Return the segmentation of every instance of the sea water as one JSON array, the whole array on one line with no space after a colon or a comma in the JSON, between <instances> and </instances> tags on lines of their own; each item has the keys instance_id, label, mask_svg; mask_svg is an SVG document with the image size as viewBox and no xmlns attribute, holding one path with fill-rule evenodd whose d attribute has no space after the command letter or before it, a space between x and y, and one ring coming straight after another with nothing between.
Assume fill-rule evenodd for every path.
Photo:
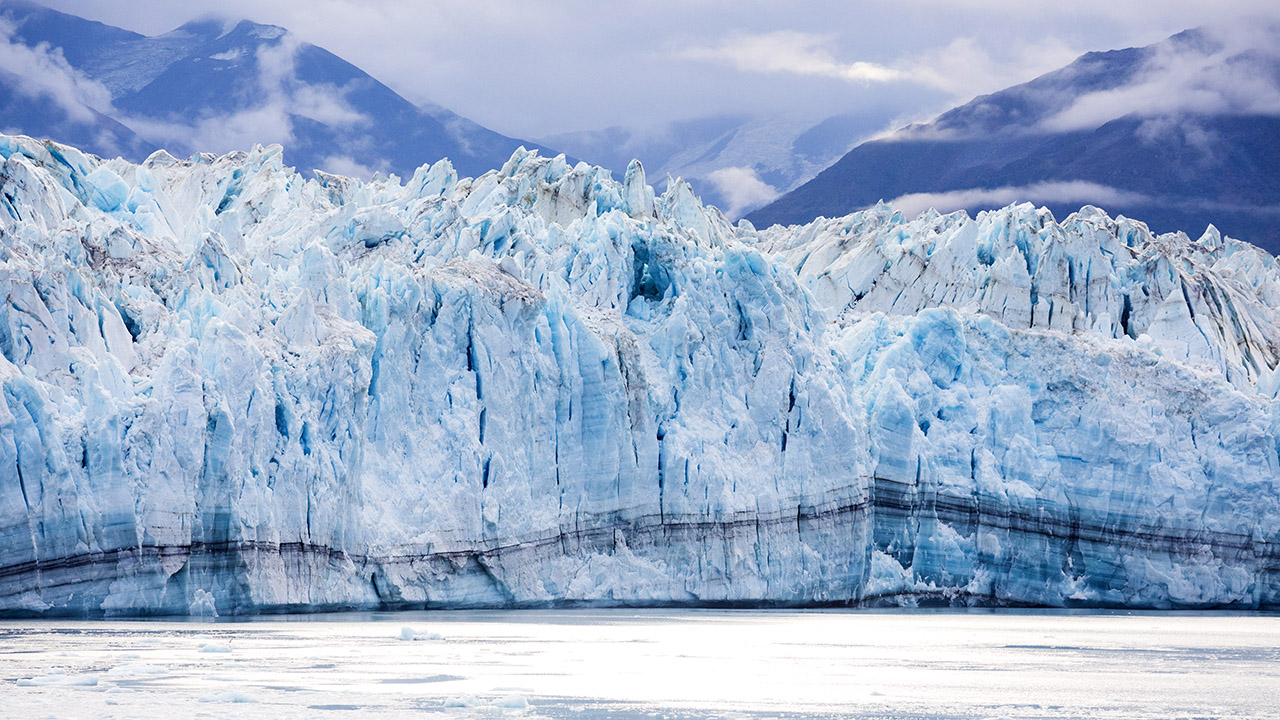
<instances>
[{"instance_id":1,"label":"sea water","mask_svg":"<svg viewBox=\"0 0 1280 720\"><path fill-rule=\"evenodd\" d=\"M503 718L1060 718L1280 718L1280 616L1260 614L980 611L753 611L685 610L575 610L332 614L232 621L16 620L0 622L0 718L347 718L382 717Z\"/></svg>"}]
</instances>

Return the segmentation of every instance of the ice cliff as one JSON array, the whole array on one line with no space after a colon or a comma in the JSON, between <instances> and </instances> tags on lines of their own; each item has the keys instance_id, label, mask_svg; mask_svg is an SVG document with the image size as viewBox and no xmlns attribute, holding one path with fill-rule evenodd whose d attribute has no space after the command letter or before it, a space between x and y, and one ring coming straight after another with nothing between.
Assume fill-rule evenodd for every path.
<instances>
[{"instance_id":1,"label":"ice cliff","mask_svg":"<svg viewBox=\"0 0 1280 720\"><path fill-rule=\"evenodd\" d=\"M0 610L12 614L238 613L329 608L692 603L946 603L1159 607L1280 606L1280 312L1280 266L1265 252L1210 231L1194 242L1088 208L1060 222L1027 204L977 216L927 214L910 221L886 207L795 228L732 226L679 182L656 198L637 164L617 183L606 171L518 151L501 170L460 180L446 160L400 179L303 178L283 166L279 147L181 161L159 152L139 166L21 137L0 137Z\"/></svg>"}]
</instances>

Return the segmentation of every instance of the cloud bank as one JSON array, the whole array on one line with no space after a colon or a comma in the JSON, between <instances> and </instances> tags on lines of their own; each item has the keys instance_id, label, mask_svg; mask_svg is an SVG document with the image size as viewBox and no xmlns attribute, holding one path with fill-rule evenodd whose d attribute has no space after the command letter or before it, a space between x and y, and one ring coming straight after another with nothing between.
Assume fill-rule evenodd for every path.
<instances>
[{"instance_id":1,"label":"cloud bank","mask_svg":"<svg viewBox=\"0 0 1280 720\"><path fill-rule=\"evenodd\" d=\"M1077 99L1065 109L1042 122L1041 128L1051 131L1065 131L1096 128L1112 120L1131 115L1150 118L1177 116L1248 115L1280 115L1280 77L1275 70L1280 64L1280 23L1254 21L1217 24L1204 28L1202 36L1189 41L1162 43L1132 81L1120 87L1087 94ZM1146 129L1149 135L1158 131L1158 125Z\"/></svg>"},{"instance_id":2,"label":"cloud bank","mask_svg":"<svg viewBox=\"0 0 1280 720\"><path fill-rule=\"evenodd\" d=\"M835 59L830 47L834 37L784 30L758 34L734 33L712 47L695 47L684 50L682 54L687 59L722 62L744 71L817 76L863 83L882 83L903 79L901 71L874 63L862 61L843 63Z\"/></svg>"},{"instance_id":3,"label":"cloud bank","mask_svg":"<svg viewBox=\"0 0 1280 720\"><path fill-rule=\"evenodd\" d=\"M793 31L775 31L756 34L735 32L712 46L686 48L680 55L691 60L724 64L739 71L821 77L863 85L903 83L933 89L952 97L966 99L980 93L991 92L1069 63L1080 53L1060 39L1048 38L1034 43L1016 39L998 46L1002 57L997 57L973 37L958 38L943 46L903 56L889 64L861 61L844 62L837 59L838 43L834 35L805 33Z\"/></svg>"},{"instance_id":4,"label":"cloud bank","mask_svg":"<svg viewBox=\"0 0 1280 720\"><path fill-rule=\"evenodd\" d=\"M1042 182L1020 187L1010 186L995 188L974 188L936 193L916 193L899 196L888 203L908 216L913 216L932 208L944 213L971 208L997 208L1020 202L1031 202L1036 204L1055 203L1074 203L1099 205L1105 207L1111 205L1128 205L1150 203L1152 199L1142 194L1084 181Z\"/></svg>"},{"instance_id":5,"label":"cloud bank","mask_svg":"<svg viewBox=\"0 0 1280 720\"><path fill-rule=\"evenodd\" d=\"M47 98L63 109L71 120L88 124L96 121L98 112L109 113L111 109L111 96L105 87L83 76L67 63L60 48L51 48L46 44L30 47L13 41L15 29L7 20L0 18L0 71L12 75L17 80L8 85L15 91L31 99Z\"/></svg>"},{"instance_id":6,"label":"cloud bank","mask_svg":"<svg viewBox=\"0 0 1280 720\"><path fill-rule=\"evenodd\" d=\"M373 125L372 120L353 109L346 100L344 89L332 86L300 83L295 80L295 61L302 42L293 34L282 34L277 42L269 42L259 46L253 56L257 71L252 92L245 94L257 100L247 107L232 111L211 111L194 120L131 116L122 120L139 134L159 144L184 153L200 150L220 153L250 147L255 144L279 143L287 147L295 140L292 117L304 117L339 129L354 130ZM347 158L334 157L335 163L346 159L343 169L366 179L373 171ZM248 61L248 55L234 54L220 59L227 62Z\"/></svg>"},{"instance_id":7,"label":"cloud bank","mask_svg":"<svg viewBox=\"0 0 1280 720\"><path fill-rule=\"evenodd\" d=\"M725 200L726 207L721 208L730 219L737 219L747 211L760 207L777 198L780 194L778 190L760 179L754 169L746 167L727 167L710 172L706 178Z\"/></svg>"},{"instance_id":8,"label":"cloud bank","mask_svg":"<svg viewBox=\"0 0 1280 720\"><path fill-rule=\"evenodd\" d=\"M276 24L353 62L415 102L434 102L513 137L534 137L620 125L633 128L719 114L747 113L817 119L878 107L882 114L923 119L961 97L1024 81L1084 51L1147 44L1218 17L1256 10L1280 12L1262 0L1177 0L1122 2L1111 0L915 0L908 2L817 0L808 3L654 0L641 3L601 3L596 0L532 3L522 0L405 3L394 0L131 0L128 4L90 0L45 0L54 7L150 34L169 31L183 22L208 12ZM761 56L766 49L780 53L776 60Z\"/></svg>"},{"instance_id":9,"label":"cloud bank","mask_svg":"<svg viewBox=\"0 0 1280 720\"><path fill-rule=\"evenodd\" d=\"M1109 211L1116 206L1178 207L1227 213L1244 213L1267 217L1280 217L1280 205L1253 205L1202 199L1179 198L1172 200L1124 190L1086 181L1053 181L1020 186L1008 186L996 188L972 188L934 193L915 193L902 195L887 202L911 218L931 208L943 213L969 209L995 209L1017 203L1095 205Z\"/></svg>"}]
</instances>

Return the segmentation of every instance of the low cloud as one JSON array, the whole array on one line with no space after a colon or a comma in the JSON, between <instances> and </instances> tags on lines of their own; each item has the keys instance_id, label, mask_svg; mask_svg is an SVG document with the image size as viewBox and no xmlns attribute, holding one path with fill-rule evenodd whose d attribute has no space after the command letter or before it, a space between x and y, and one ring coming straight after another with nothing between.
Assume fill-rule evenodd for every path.
<instances>
[{"instance_id":1,"label":"low cloud","mask_svg":"<svg viewBox=\"0 0 1280 720\"><path fill-rule=\"evenodd\" d=\"M916 193L904 195L891 200L889 204L911 217L931 208L945 213L968 208L997 208L1020 202L1045 203L1070 203L1093 204L1105 207L1114 204L1130 205L1134 204L1151 203L1152 199L1145 195L1085 181L1062 181L1037 183L1022 187L975 188L937 193Z\"/></svg>"},{"instance_id":2,"label":"low cloud","mask_svg":"<svg viewBox=\"0 0 1280 720\"><path fill-rule=\"evenodd\" d=\"M724 1L604 3L594 0L534 3L523 0L482 0L478 2L396 2L392 0L323 0L306 4L291 0L42 0L53 7L147 33L162 33L207 12L278 24L354 63L414 102L435 102L504 134L527 138L619 125L634 127L732 113L775 114L818 119L877 107L923 121L965 95L990 92L1051 69L1085 51L1150 44L1170 34L1221 17L1263 12L1280 15L1280 3L1257 0L1163 0L1159 3L1106 0L914 0L907 2L728 3ZM723 46L736 37L770 34L780 29L807 32L819 41L788 61L787 67L855 79L841 81L810 74L725 71L735 66ZM925 61L935 79L927 88L902 79L878 81L884 67L898 74L912 69L913 58ZM992 63L965 55L964 41L986 52ZM843 71L858 61L869 61L870 69ZM755 68L769 60L747 57ZM797 49L775 40L774 47Z\"/></svg>"},{"instance_id":3,"label":"low cloud","mask_svg":"<svg viewBox=\"0 0 1280 720\"><path fill-rule=\"evenodd\" d=\"M1204 29L1201 37L1185 42L1168 42L1160 44L1131 81L1119 87L1082 95L1060 112L1041 123L1043 129L1053 131L1092 129L1118 118L1132 116L1147 118L1228 115L1280 115L1280 75L1275 71L1280 59L1280 24L1264 22L1257 24L1237 23ZM1161 133L1180 132L1192 145L1211 142L1212 138L1196 138L1196 127L1186 127L1176 122L1149 124L1143 130L1144 137L1158 138Z\"/></svg>"},{"instance_id":4,"label":"low cloud","mask_svg":"<svg viewBox=\"0 0 1280 720\"><path fill-rule=\"evenodd\" d=\"M279 105L268 105L232 113L207 116L194 122L159 120L142 117L127 117L122 120L139 135L158 145L183 153L202 151L220 153L251 148L255 144L267 144L278 143L287 146L293 139L292 127L286 111Z\"/></svg>"},{"instance_id":5,"label":"low cloud","mask_svg":"<svg viewBox=\"0 0 1280 720\"><path fill-rule=\"evenodd\" d=\"M17 92L31 99L47 98L62 108L74 122L95 123L97 112L107 113L111 112L111 97L105 87L83 76L67 63L60 48L52 48L46 44L29 47L13 40L15 29L10 22L0 17L0 71L8 74L16 79L10 86Z\"/></svg>"},{"instance_id":6,"label":"low cloud","mask_svg":"<svg viewBox=\"0 0 1280 720\"><path fill-rule=\"evenodd\" d=\"M1262 217L1280 217L1280 205L1253 205L1204 199L1170 198L1155 197L1086 181L1059 181L1033 184L1021 187L975 188L935 193L916 193L899 196L888 203L910 218L931 208L946 213L964 209L988 209L1004 207L1015 203L1028 202L1039 205L1054 203L1093 205L1109 210L1111 206L1131 206L1173 207L1228 213L1245 213Z\"/></svg>"},{"instance_id":7,"label":"low cloud","mask_svg":"<svg viewBox=\"0 0 1280 720\"><path fill-rule=\"evenodd\" d=\"M345 155L332 155L321 160L321 166L327 172L354 178L366 181L370 180L375 173L386 168L374 168L357 160Z\"/></svg>"},{"instance_id":8,"label":"low cloud","mask_svg":"<svg viewBox=\"0 0 1280 720\"><path fill-rule=\"evenodd\" d=\"M843 63L836 60L830 48L834 37L793 31L777 31L757 34L735 33L713 47L687 49L682 54L684 58L725 63L738 69L747 71L827 77L863 83L881 83L902 79L900 72L886 66L868 62Z\"/></svg>"},{"instance_id":9,"label":"low cloud","mask_svg":"<svg viewBox=\"0 0 1280 720\"><path fill-rule=\"evenodd\" d=\"M748 72L775 73L823 77L864 84L908 83L940 91L954 97L969 97L1015 84L1063 65L1079 55L1079 51L1060 40L1051 38L1036 42L1015 41L1001 44L999 57L995 56L973 38L959 38L945 46L904 56L888 64L859 61L846 62L837 59L837 42L835 36L791 31L777 31L757 34L733 33L716 45L686 49L681 55L688 59L715 62Z\"/></svg>"},{"instance_id":10,"label":"low cloud","mask_svg":"<svg viewBox=\"0 0 1280 720\"><path fill-rule=\"evenodd\" d=\"M1070 63L1081 54L1079 49L1058 38L1048 37L1033 42L1015 39L1000 44L998 56L974 38L962 37L943 47L908 56L896 63L904 77L915 83L947 93L953 97L966 99L1021 83Z\"/></svg>"},{"instance_id":11,"label":"low cloud","mask_svg":"<svg viewBox=\"0 0 1280 720\"><path fill-rule=\"evenodd\" d=\"M123 119L136 133L158 144L186 152L203 151L224 152L251 147L255 144L279 143L288 147L294 139L292 116L303 117L337 128L351 128L372 124L371 119L355 111L346 100L344 90L335 86L300 83L296 80L296 57L302 43L293 35L282 34L279 42L262 44L256 51L257 76L256 96L262 99L250 107L230 113L211 113L193 121L131 116ZM240 58L223 53L230 62Z\"/></svg>"},{"instance_id":12,"label":"low cloud","mask_svg":"<svg viewBox=\"0 0 1280 720\"><path fill-rule=\"evenodd\" d=\"M761 206L777 198L780 194L777 189L761 180L752 168L744 167L726 167L710 173L705 177L726 201L727 207L721 208L730 219L736 219L747 211Z\"/></svg>"},{"instance_id":13,"label":"low cloud","mask_svg":"<svg viewBox=\"0 0 1280 720\"><path fill-rule=\"evenodd\" d=\"M266 105L277 106L291 114L315 120L328 125L340 127L371 123L370 119L357 112L347 103L342 89L329 84L316 85L296 82L296 58L302 44L294 35L282 33L280 43L260 45L256 55L259 71L259 86L268 99Z\"/></svg>"}]
</instances>

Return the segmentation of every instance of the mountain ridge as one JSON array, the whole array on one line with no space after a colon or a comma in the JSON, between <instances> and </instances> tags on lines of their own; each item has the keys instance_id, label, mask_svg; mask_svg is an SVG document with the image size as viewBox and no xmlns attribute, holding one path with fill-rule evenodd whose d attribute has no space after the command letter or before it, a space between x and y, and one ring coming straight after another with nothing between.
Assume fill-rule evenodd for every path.
<instances>
[{"instance_id":1,"label":"mountain ridge","mask_svg":"<svg viewBox=\"0 0 1280 720\"><path fill-rule=\"evenodd\" d=\"M0 10L14 26L12 40L29 48L45 45L63 56L70 68L109 91L111 107L101 112L137 135L139 140L85 148L109 156L119 151L135 162L146 157L138 148L165 146L179 157L206 151L224 152L257 144L284 143L289 160L305 172L318 169L367 175L376 171L409 177L418 166L447 156L465 174L478 175L502 164L519 145L548 152L541 145L502 136L438 106L418 107L353 65L322 48L296 39L284 28L235 19L207 18L192 21L166 34L147 36L64 13L24 0L4 0ZM42 125L56 133L63 124L57 116L26 118L24 133L40 135Z\"/></svg>"},{"instance_id":2,"label":"mountain ridge","mask_svg":"<svg viewBox=\"0 0 1280 720\"><path fill-rule=\"evenodd\" d=\"M1280 60L1232 49L1202 30L1190 30L1150 46L1085 54L1068 66L1025 83L972 100L927 123L908 126L888 137L863 143L804 186L746 217L758 225L805 222L817 216L837 216L878 202L908 198L922 205L931 199L971 211L1004 205L1012 196L1046 205L1060 217L1087 203L1148 221L1158 231L1184 230L1195 234L1209 224L1277 252L1280 242L1280 117L1229 108L1218 114L1178 110L1127 113L1098 123L1075 117L1102 102L1138 87L1158 86L1160 64L1179 58L1205 58L1204 81L1226 84L1235 72L1280 79Z\"/></svg>"}]
</instances>

